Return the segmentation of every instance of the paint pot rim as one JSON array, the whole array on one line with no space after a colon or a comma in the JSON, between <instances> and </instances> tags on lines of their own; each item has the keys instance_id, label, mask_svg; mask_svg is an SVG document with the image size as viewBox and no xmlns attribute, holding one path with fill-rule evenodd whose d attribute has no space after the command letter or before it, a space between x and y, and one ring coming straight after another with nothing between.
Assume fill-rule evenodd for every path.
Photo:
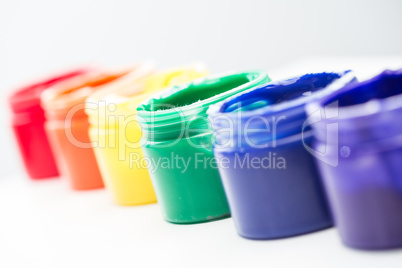
<instances>
[{"instance_id":1,"label":"paint pot rim","mask_svg":"<svg viewBox=\"0 0 402 268\"><path fill-rule=\"evenodd\" d=\"M393 71L391 70L386 70L375 76L359 83L339 87L338 89L326 97L306 105L306 109L312 126L315 131L316 138L329 144L336 142L342 142L349 146L353 146L357 144L367 147L381 140L399 143L399 137L402 132L402 126L395 124L395 120L402 111L402 89L397 92L385 92L392 90L398 90L398 82L402 85L402 69ZM329 124L341 124L337 141L328 140L327 135L337 130L326 129ZM350 102L345 105L342 102L339 107L339 101L344 102ZM396 83L390 85L390 81ZM389 95L381 96L383 93Z\"/></svg>"},{"instance_id":2,"label":"paint pot rim","mask_svg":"<svg viewBox=\"0 0 402 268\"><path fill-rule=\"evenodd\" d=\"M123 70L111 71L97 70L89 72L44 90L41 94L41 106L45 112L46 119L64 120L67 114L75 108L77 108L76 115L85 115L84 108L86 107L78 107L81 105L85 106L85 99L92 93L102 88L103 86L115 81L130 72L127 68Z\"/></svg>"},{"instance_id":3,"label":"paint pot rim","mask_svg":"<svg viewBox=\"0 0 402 268\"><path fill-rule=\"evenodd\" d=\"M237 130L242 130L238 133L233 133L233 135L241 139L226 137L224 133L219 133L216 136L217 145L223 144L223 137L238 142L240 147L244 146L249 143L243 138L247 129L248 138L252 138L260 147L273 141L277 141L300 133L304 133L310 129L305 123L307 119L305 108L306 104L329 94L336 90L340 85L344 85L355 82L356 78L352 71L348 70L343 72L334 72L312 73L272 82L240 93L214 105L212 105L208 111L210 121L213 129L219 129L226 128L230 126ZM237 112L234 110L227 111L227 109L236 104L243 102L249 104L262 99L275 99L271 96L279 96L286 95L282 91L290 89L290 91L285 93L298 93L289 99L285 99L277 103L269 104L249 110ZM312 91L311 95L305 96L304 91ZM285 123L279 122L283 119ZM251 127L252 132L248 132Z\"/></svg>"},{"instance_id":4,"label":"paint pot rim","mask_svg":"<svg viewBox=\"0 0 402 268\"><path fill-rule=\"evenodd\" d=\"M78 68L76 69L57 74L51 76L46 78L29 84L25 86L20 87L13 91L12 95L9 98L9 102L13 113L17 113L26 112L30 111L31 109L40 108L40 97L42 92L50 87L54 86L56 84L61 83L65 81L88 72L92 69L89 68Z\"/></svg>"},{"instance_id":5,"label":"paint pot rim","mask_svg":"<svg viewBox=\"0 0 402 268\"><path fill-rule=\"evenodd\" d=\"M136 76L134 73L138 71L142 73L142 77L134 84L129 86L130 88L124 92L117 90L111 90L107 88L100 90L87 97L86 104L93 103L99 103L99 101L105 101L105 105L114 105L115 112L117 113L111 112L111 114L130 116L135 113L137 106L144 98L150 97L154 94L156 90L162 90L179 76L186 76L191 77L200 76L197 74L207 75L208 73L205 64L197 62L185 66L165 69L166 70L156 71L152 66L152 72L150 69L150 65L139 66L140 70L134 70L132 76ZM116 127L116 123L112 124L107 123L104 116L92 111L91 109L87 109L86 112L89 117L91 125L110 127ZM134 80L129 77L128 79Z\"/></svg>"},{"instance_id":6,"label":"paint pot rim","mask_svg":"<svg viewBox=\"0 0 402 268\"><path fill-rule=\"evenodd\" d=\"M236 72L218 75L201 79L194 80L193 82L174 87L169 88L160 92L141 102L137 108L137 117L141 124L143 133L148 135L149 139L154 139L153 133L161 134L164 133L173 133L171 137L166 135L160 140L166 140L173 137L177 138L177 133L182 131L187 123L194 124L189 128L197 130L191 136L202 133L206 130L210 129L208 121L205 116L209 106L235 94L244 90L270 81L270 79L265 71L250 71L248 72ZM169 106L167 109L153 108L157 105L167 105L176 98L182 100L183 96L189 95L194 92L197 97L197 91L201 96L208 89L212 90L218 88L222 88L225 86L227 88L214 95L197 100L192 100L187 104ZM233 87L231 83L235 84Z\"/></svg>"}]
</instances>

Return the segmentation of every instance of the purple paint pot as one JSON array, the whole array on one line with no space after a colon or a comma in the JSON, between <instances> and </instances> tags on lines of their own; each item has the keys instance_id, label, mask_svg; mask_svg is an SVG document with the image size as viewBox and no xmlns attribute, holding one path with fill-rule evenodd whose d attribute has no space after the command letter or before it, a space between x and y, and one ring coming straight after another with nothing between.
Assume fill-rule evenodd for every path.
<instances>
[{"instance_id":1,"label":"purple paint pot","mask_svg":"<svg viewBox=\"0 0 402 268\"><path fill-rule=\"evenodd\" d=\"M334 83L346 84L356 80L351 71L342 73L317 73L269 83L259 87L255 87L210 107L208 114L215 135L214 153L237 232L243 237L251 239L273 239L305 234L333 226L332 219L313 156L305 149L305 143L310 144L313 139L311 130L302 131L306 119L305 104L332 92Z\"/></svg>"},{"instance_id":2,"label":"purple paint pot","mask_svg":"<svg viewBox=\"0 0 402 268\"><path fill-rule=\"evenodd\" d=\"M322 99L307 106L310 124L313 129L316 138L313 147L310 151L314 154L322 175L336 225L344 244L353 248L368 249L382 249L398 247L402 246L402 126L401 122L402 112L402 69L397 71L385 71L372 79L356 84L347 86Z\"/></svg>"}]
</instances>

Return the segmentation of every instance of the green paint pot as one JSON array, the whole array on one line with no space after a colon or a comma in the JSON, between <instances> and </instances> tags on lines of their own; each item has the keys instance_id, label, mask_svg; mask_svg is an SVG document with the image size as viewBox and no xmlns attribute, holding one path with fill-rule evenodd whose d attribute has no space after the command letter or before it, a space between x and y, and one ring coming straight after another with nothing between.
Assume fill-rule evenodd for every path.
<instances>
[{"instance_id":1,"label":"green paint pot","mask_svg":"<svg viewBox=\"0 0 402 268\"><path fill-rule=\"evenodd\" d=\"M212 131L206 113L209 106L238 93L270 81L268 75L264 72L245 72L199 80L162 91L143 101L137 108L137 118L141 126L143 134L141 145L145 157L142 164L147 165L159 204L165 219L173 223L196 223L210 221L225 218L231 215L218 171L218 166L212 153Z\"/></svg>"}]
</instances>

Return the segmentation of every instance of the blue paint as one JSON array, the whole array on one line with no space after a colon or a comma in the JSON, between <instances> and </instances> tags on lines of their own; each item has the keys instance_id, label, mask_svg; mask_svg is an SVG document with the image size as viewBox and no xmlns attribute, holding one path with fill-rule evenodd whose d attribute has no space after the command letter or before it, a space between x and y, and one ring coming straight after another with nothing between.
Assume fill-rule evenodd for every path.
<instances>
[{"instance_id":1,"label":"blue paint","mask_svg":"<svg viewBox=\"0 0 402 268\"><path fill-rule=\"evenodd\" d=\"M332 221L313 157L305 149L302 141L311 146L312 134L308 128L302 133L303 125L306 120L305 104L332 92L334 84L356 82L353 74L348 71L341 73L325 73L311 74L271 83L244 92L214 106L208 111L210 121L215 132L214 154L219 164L219 169L236 229L241 236L253 239L272 239L298 235L323 229L332 226ZM222 131L231 126L235 131L233 133Z\"/></svg>"}]
</instances>

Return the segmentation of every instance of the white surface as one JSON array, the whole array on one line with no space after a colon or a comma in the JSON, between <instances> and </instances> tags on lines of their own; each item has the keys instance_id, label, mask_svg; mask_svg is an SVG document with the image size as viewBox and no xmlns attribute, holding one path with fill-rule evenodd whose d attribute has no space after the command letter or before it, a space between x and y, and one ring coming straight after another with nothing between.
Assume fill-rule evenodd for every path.
<instances>
[{"instance_id":1,"label":"white surface","mask_svg":"<svg viewBox=\"0 0 402 268\"><path fill-rule=\"evenodd\" d=\"M297 237L270 241L250 241L237 236L231 219L195 225L176 225L164 222L157 204L137 207L120 207L112 204L106 191L74 192L69 190L65 182L57 179L38 182L33 182L20 178L8 178L0 181L0 267L160 267L321 267L331 268L362 267L368 268L375 267L401 267L402 259L402 250L378 252L366 252L349 249L342 245L335 230L331 229Z\"/></svg>"},{"instance_id":2,"label":"white surface","mask_svg":"<svg viewBox=\"0 0 402 268\"><path fill-rule=\"evenodd\" d=\"M302 236L272 241L252 241L241 238L236 233L231 219L195 225L176 225L164 222L157 204L135 207L120 207L113 204L106 190L79 192L71 191L65 179L59 179L40 181L30 181L26 176L17 175L0 178L0 267L165 267L292 267L324 268L373 267L400 268L402 264L402 250L381 251L377 252L352 250L342 245L334 228ZM331 69L355 69L359 78L366 78L383 69L402 67L402 57L372 58L312 58L295 62L269 72L272 78L277 79L303 72L321 71Z\"/></svg>"}]
</instances>

